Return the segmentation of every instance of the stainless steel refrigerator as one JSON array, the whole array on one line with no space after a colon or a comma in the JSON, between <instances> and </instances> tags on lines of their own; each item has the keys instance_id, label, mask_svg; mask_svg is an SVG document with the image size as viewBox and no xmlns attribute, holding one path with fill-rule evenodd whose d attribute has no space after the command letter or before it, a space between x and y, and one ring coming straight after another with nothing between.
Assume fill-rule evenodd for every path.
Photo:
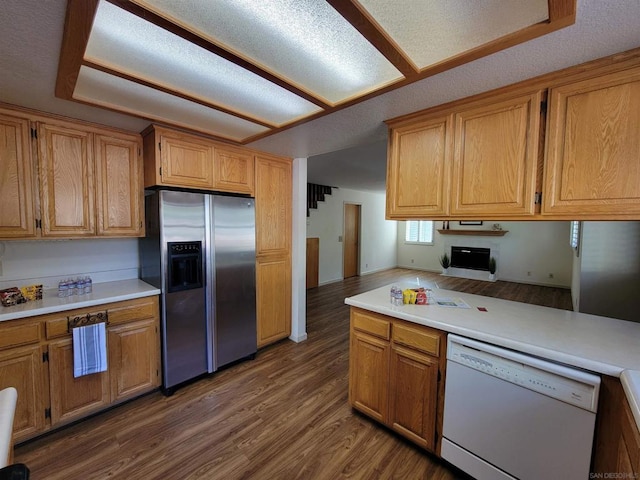
<instances>
[{"instance_id":1,"label":"stainless steel refrigerator","mask_svg":"<svg viewBox=\"0 0 640 480\"><path fill-rule=\"evenodd\" d=\"M255 212L254 199L249 198L165 190L146 192L145 200L147 236L139 241L140 265L140 278L161 290L161 308L163 389L166 394L171 394L177 385L241 359L254 356L257 349L255 277Z\"/></svg>"}]
</instances>

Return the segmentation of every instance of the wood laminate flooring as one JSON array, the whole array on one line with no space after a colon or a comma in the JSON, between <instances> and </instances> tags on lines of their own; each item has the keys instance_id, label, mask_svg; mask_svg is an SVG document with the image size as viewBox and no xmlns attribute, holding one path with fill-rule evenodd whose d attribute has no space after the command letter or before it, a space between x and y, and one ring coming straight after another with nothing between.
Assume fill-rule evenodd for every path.
<instances>
[{"instance_id":1,"label":"wood laminate flooring","mask_svg":"<svg viewBox=\"0 0 640 480\"><path fill-rule=\"evenodd\" d=\"M293 479L419 479L449 480L466 477L348 406L348 365L349 309L343 298L398 281L420 277L422 282L434 282L442 288L561 308L572 308L569 290L501 282L493 283L449 277L413 270L393 269L315 288L307 291L307 341L298 344L285 340L259 351L255 360L246 361L208 376L180 389L170 398L156 392L19 446L15 450L15 461L27 464L33 480L118 479L264 479L268 480Z\"/></svg>"}]
</instances>

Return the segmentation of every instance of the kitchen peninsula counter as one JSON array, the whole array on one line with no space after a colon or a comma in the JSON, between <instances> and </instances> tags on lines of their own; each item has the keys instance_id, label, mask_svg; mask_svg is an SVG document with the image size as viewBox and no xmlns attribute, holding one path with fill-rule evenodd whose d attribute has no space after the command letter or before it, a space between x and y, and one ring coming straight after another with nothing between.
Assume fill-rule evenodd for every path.
<instances>
[{"instance_id":1,"label":"kitchen peninsula counter","mask_svg":"<svg viewBox=\"0 0 640 480\"><path fill-rule=\"evenodd\" d=\"M161 294L160 290L138 279L125 280L92 284L92 293L61 298L57 298L57 289L44 290L42 299L8 307L0 307L0 322L83 308L146 297Z\"/></svg>"},{"instance_id":2,"label":"kitchen peninsula counter","mask_svg":"<svg viewBox=\"0 0 640 480\"><path fill-rule=\"evenodd\" d=\"M445 307L437 305L413 305L393 306L390 302L390 285L344 299L345 304L452 333L609 376L620 377L640 429L640 377L636 371L640 369L640 349L637 344L640 339L640 323L621 320L482 296L440 289L433 289L435 298L462 299L470 308ZM417 287L416 283L397 285L403 289Z\"/></svg>"}]
</instances>

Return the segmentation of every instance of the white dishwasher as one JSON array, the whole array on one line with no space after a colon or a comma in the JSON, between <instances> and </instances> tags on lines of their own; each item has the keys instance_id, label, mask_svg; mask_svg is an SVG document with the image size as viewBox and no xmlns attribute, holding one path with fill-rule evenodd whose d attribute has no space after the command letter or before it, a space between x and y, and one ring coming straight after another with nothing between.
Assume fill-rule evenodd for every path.
<instances>
[{"instance_id":1,"label":"white dishwasher","mask_svg":"<svg viewBox=\"0 0 640 480\"><path fill-rule=\"evenodd\" d=\"M589 478L589 473L600 380L596 375L484 343L450 334L448 340L442 445L441 454L444 459L479 480L507 479L536 480L545 479L584 480Z\"/></svg>"}]
</instances>

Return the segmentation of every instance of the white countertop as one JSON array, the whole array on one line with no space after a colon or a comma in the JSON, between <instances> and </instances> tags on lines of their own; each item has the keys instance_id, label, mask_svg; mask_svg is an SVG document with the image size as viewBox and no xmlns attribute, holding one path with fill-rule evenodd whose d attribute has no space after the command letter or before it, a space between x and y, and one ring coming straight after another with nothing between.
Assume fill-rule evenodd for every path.
<instances>
[{"instance_id":1,"label":"white countertop","mask_svg":"<svg viewBox=\"0 0 640 480\"><path fill-rule=\"evenodd\" d=\"M390 302L390 285L344 299L346 304L486 342L602 374L621 378L636 420L640 429L640 323L627 321L476 295L433 288L435 298L460 298L469 305L470 309L450 308L433 305L413 305L393 306ZM398 284L402 288L415 288L416 284ZM486 312L479 311L478 307L486 308Z\"/></svg>"},{"instance_id":2,"label":"white countertop","mask_svg":"<svg viewBox=\"0 0 640 480\"><path fill-rule=\"evenodd\" d=\"M138 279L131 279L114 282L93 283L92 293L62 298L57 298L57 290L44 290L42 299L8 307L0 306L0 322L69 310L94 306L160 294L160 290Z\"/></svg>"}]
</instances>

